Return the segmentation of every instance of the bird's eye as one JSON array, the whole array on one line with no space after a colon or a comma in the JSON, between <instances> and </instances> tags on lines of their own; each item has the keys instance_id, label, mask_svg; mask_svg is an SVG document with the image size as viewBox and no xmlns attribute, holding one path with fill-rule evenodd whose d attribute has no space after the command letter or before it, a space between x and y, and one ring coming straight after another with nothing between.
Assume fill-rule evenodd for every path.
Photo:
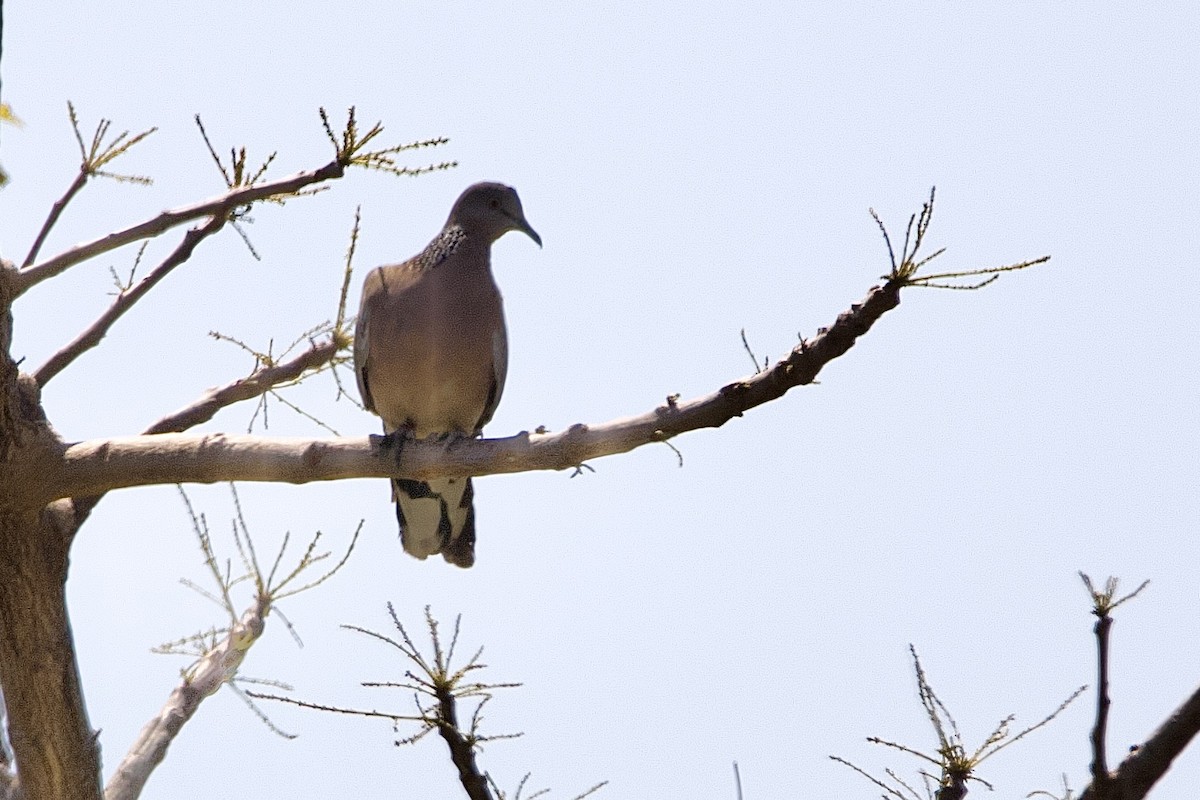
<instances>
[{"instance_id":1,"label":"bird's eye","mask_svg":"<svg viewBox=\"0 0 1200 800\"><path fill-rule=\"evenodd\" d=\"M494 198L490 202L489 206L493 209L499 209L501 204L499 200Z\"/></svg>"}]
</instances>

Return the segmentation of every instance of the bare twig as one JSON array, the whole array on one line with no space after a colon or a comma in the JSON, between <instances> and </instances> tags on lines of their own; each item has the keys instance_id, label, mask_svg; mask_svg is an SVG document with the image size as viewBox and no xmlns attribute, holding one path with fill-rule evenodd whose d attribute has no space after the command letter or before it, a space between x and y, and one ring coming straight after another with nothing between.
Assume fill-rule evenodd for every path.
<instances>
[{"instance_id":1,"label":"bare twig","mask_svg":"<svg viewBox=\"0 0 1200 800\"><path fill-rule=\"evenodd\" d=\"M1200 730L1200 689L1195 693L1140 747L1136 747L1115 772L1110 772L1107 763L1107 725L1111 702L1109 694L1109 652L1113 610L1142 592L1150 582L1146 580L1132 592L1117 598L1119 582L1114 576L1108 578L1103 589L1097 589L1088 575L1079 572L1092 602L1092 614L1098 618L1093 629L1096 638L1098 680L1096 718L1090 737L1092 749L1091 781L1080 796L1080 800L1140 800L1167 770L1174 759Z\"/></svg>"},{"instance_id":2,"label":"bare twig","mask_svg":"<svg viewBox=\"0 0 1200 800\"><path fill-rule=\"evenodd\" d=\"M247 168L248 153L245 147L231 148L228 168L221 160L208 136L199 114L194 119L206 147L228 189L232 190L242 187L254 186L262 180L278 153L272 152L253 172ZM254 221L249 217L251 206L247 205L230 212L229 222L255 260L262 261L261 257L253 245L247 232L241 223ZM316 186L290 194L265 198L266 202L284 205L289 198L315 194L328 188L324 186Z\"/></svg>"},{"instance_id":3,"label":"bare twig","mask_svg":"<svg viewBox=\"0 0 1200 800\"><path fill-rule=\"evenodd\" d=\"M451 688L440 686L435 690L439 706L439 718L438 731L447 745L453 762L458 771L460 783L471 800L493 800L487 781L478 766L475 756L475 736L466 735L460 730L457 718L456 697Z\"/></svg>"},{"instance_id":4,"label":"bare twig","mask_svg":"<svg viewBox=\"0 0 1200 800\"><path fill-rule=\"evenodd\" d=\"M356 206L350 239L347 249L343 274L343 279L339 295L339 300L333 328L336 333L345 337L347 347L352 337L348 330L349 321L347 319L347 303L353 270L353 260L356 250L361 228L361 206Z\"/></svg>"},{"instance_id":5,"label":"bare twig","mask_svg":"<svg viewBox=\"0 0 1200 800\"><path fill-rule=\"evenodd\" d=\"M921 703L934 731L937 742L936 754L927 754L909 746L876 737L868 737L869 742L882 745L914 756L938 767L938 774L932 777L938 787L934 795L937 800L959 800L967 794L968 782L979 783L991 789L991 784L974 774L980 764L986 759L1053 720L1087 688L1082 686L1071 695L1053 712L1041 721L1012 736L1008 728L1015 717L1011 715L1002 719L976 750L968 755L956 722L929 683L914 647L910 645ZM895 797L908 799L904 792L874 777L856 765L840 757L830 756L834 760L849 766ZM890 769L887 774L903 789L914 797L920 798L910 785L901 780ZM928 774L922 771L923 778Z\"/></svg>"},{"instance_id":6,"label":"bare twig","mask_svg":"<svg viewBox=\"0 0 1200 800\"><path fill-rule=\"evenodd\" d=\"M80 171L62 197L54 203L22 266L27 267L33 263L52 229L69 203L86 184L91 177L109 177L122 182L149 184L151 180L142 176L120 175L103 171L103 167L117 158L158 129L153 127L131 137L127 130L110 141L105 141L111 122L106 119L101 119L93 136L90 147L84 143L74 105L68 101L68 112L81 155Z\"/></svg>"},{"instance_id":7,"label":"bare twig","mask_svg":"<svg viewBox=\"0 0 1200 800\"><path fill-rule=\"evenodd\" d=\"M150 240L146 240L141 243L138 249L134 262L129 271L127 278L122 279L114 267L110 266L110 272L114 284L115 292L111 293L116 296L120 296L129 291L133 287L135 275L147 248L150 244Z\"/></svg>"},{"instance_id":8,"label":"bare twig","mask_svg":"<svg viewBox=\"0 0 1200 800\"><path fill-rule=\"evenodd\" d=\"M1093 630L1097 644L1097 661L1098 675L1096 720L1090 737L1093 757L1090 767L1093 786L1102 791L1111 778L1107 764L1107 724L1111 700L1108 693L1109 681L1109 650L1110 632L1113 621L1111 613L1116 607L1139 594L1150 582L1145 581L1131 593L1119 599L1116 598L1119 582L1116 577L1111 576L1107 579L1104 590L1097 590L1088 575L1080 571L1080 576L1089 594L1093 604L1092 614L1098 618Z\"/></svg>"},{"instance_id":9,"label":"bare twig","mask_svg":"<svg viewBox=\"0 0 1200 800\"><path fill-rule=\"evenodd\" d=\"M231 149L231 164L227 168L215 150L202 123L201 116L197 114L194 119L209 153L229 189L254 185L259 182L278 153L272 152L254 172L247 172L247 152L245 147Z\"/></svg>"},{"instance_id":10,"label":"bare twig","mask_svg":"<svg viewBox=\"0 0 1200 800\"><path fill-rule=\"evenodd\" d=\"M255 699L270 700L312 710L366 717L382 718L394 721L412 721L421 722L424 718L420 716L408 715L401 715L373 710L354 709L310 702L286 696L250 691L246 691L247 695Z\"/></svg>"},{"instance_id":11,"label":"bare twig","mask_svg":"<svg viewBox=\"0 0 1200 800\"><path fill-rule=\"evenodd\" d=\"M1073 794L1069 782L1068 776L1064 773L1061 777L1064 793L1061 797L1057 796L1050 792L1045 790L1034 790L1025 796L1029 798L1044 796L1056 800L1072 800Z\"/></svg>"},{"instance_id":12,"label":"bare twig","mask_svg":"<svg viewBox=\"0 0 1200 800\"><path fill-rule=\"evenodd\" d=\"M908 800L908 798L900 791L878 779L855 764L837 755L830 755L829 758L834 761L850 768L864 777L873 783L888 794L901 800Z\"/></svg>"},{"instance_id":13,"label":"bare twig","mask_svg":"<svg viewBox=\"0 0 1200 800\"><path fill-rule=\"evenodd\" d=\"M1079 574L1093 602L1093 615L1100 617L1106 616L1122 604L1136 597L1149 585L1150 581L1146 579L1133 591L1120 598L1116 597L1119 586L1119 579L1111 576L1107 579L1103 590L1096 589L1089 576L1081 572Z\"/></svg>"},{"instance_id":14,"label":"bare twig","mask_svg":"<svg viewBox=\"0 0 1200 800\"><path fill-rule=\"evenodd\" d=\"M339 330L336 323L324 322L304 332L285 348L279 356L274 355L274 339L270 340L265 351L257 349L237 338L211 330L209 335L220 341L232 343L255 358L255 369L271 368L304 342L308 342L311 348L315 338L328 336L330 341L338 343L342 349L348 350L352 343L352 337ZM335 436L339 435L338 431L320 419L284 397L278 390L298 384L305 379L328 369L334 375L340 398L343 391L337 378L336 367L349 360L349 355L338 352L329 361L315 366L292 381L281 381L267 388L261 395L245 433L253 433L258 414L262 413L264 429L269 429L267 413L268 409L268 400L272 398Z\"/></svg>"},{"instance_id":15,"label":"bare twig","mask_svg":"<svg viewBox=\"0 0 1200 800\"><path fill-rule=\"evenodd\" d=\"M740 335L743 347L751 359L756 374L766 369L769 363L769 359L765 357L761 366L759 365L758 360L749 343L746 336L745 328L741 328Z\"/></svg>"},{"instance_id":16,"label":"bare twig","mask_svg":"<svg viewBox=\"0 0 1200 800\"><path fill-rule=\"evenodd\" d=\"M1095 624L1094 629L1097 645L1097 657L1098 675L1096 720L1090 737L1093 759L1090 766L1093 785L1102 784L1110 780L1106 757L1107 739L1107 723L1111 700L1108 692L1109 680L1108 672L1109 662L1109 635L1113 619L1107 614L1103 614Z\"/></svg>"},{"instance_id":17,"label":"bare twig","mask_svg":"<svg viewBox=\"0 0 1200 800\"><path fill-rule=\"evenodd\" d=\"M477 764L475 752L479 742L510 737L515 735L480 736L481 710L497 688L509 688L518 685L510 683L490 684L465 680L469 674L485 668L481 661L482 647L461 667L454 670L452 663L453 653L458 639L461 617L456 619L449 647L443 647L438 624L427 605L425 610L426 622L433 648L433 659L426 657L416 646L389 603L388 612L400 636L400 641L354 626L343 626L388 643L400 650L419 672L406 672L407 681L399 683L364 682L364 686L398 687L410 689L416 693L417 707L421 717L421 729L403 742L414 742L435 729L446 743L464 789L472 800L494 800L486 777ZM458 720L457 702L467 698L480 698L469 725L465 730ZM423 696L433 703L422 702Z\"/></svg>"},{"instance_id":18,"label":"bare twig","mask_svg":"<svg viewBox=\"0 0 1200 800\"><path fill-rule=\"evenodd\" d=\"M181 242L171 254L135 286L118 295L110 307L84 331L71 342L53 355L33 373L34 380L43 388L47 383L86 351L97 346L115 322L175 268L189 259L198 245L205 239L221 230L228 221L224 217L214 216L206 224L190 229Z\"/></svg>"},{"instance_id":19,"label":"bare twig","mask_svg":"<svg viewBox=\"0 0 1200 800\"><path fill-rule=\"evenodd\" d=\"M353 260L356 250L361 224L361 207L356 207L350 240L347 250L337 311L332 328L332 334L340 348L349 349L353 343L352 325L355 319L347 314L347 306L349 291L353 274ZM362 408L361 402L345 390L337 366L344 362L339 362L334 365L332 373L337 389L336 399L347 398L357 407Z\"/></svg>"},{"instance_id":20,"label":"bare twig","mask_svg":"<svg viewBox=\"0 0 1200 800\"><path fill-rule=\"evenodd\" d=\"M917 276L917 272L945 252L944 247L926 256L918 257L932 219L936 191L934 186L920 212L911 216L907 225L904 242L898 262L887 227L873 208L868 211L880 230L888 251L891 268L890 272L882 277L890 282L900 282L908 286L962 290L977 290L995 281L1001 273L1021 270L1050 261L1050 255L1004 266ZM943 281L981 276L983 280L968 284L948 284Z\"/></svg>"},{"instance_id":21,"label":"bare twig","mask_svg":"<svg viewBox=\"0 0 1200 800\"><path fill-rule=\"evenodd\" d=\"M35 239L21 267L28 267L34 262L50 232L71 200L81 191L88 181L88 173L81 169L65 192L52 206L47 218Z\"/></svg>"},{"instance_id":22,"label":"bare twig","mask_svg":"<svg viewBox=\"0 0 1200 800\"><path fill-rule=\"evenodd\" d=\"M336 149L339 162L347 167L354 166L382 171L401 176L415 176L456 167L458 162L441 162L415 168L399 166L394 158L401 153L444 145L450 141L443 137L416 141L373 151L365 151L366 145L382 133L384 128L378 121L364 134L358 130L355 107L351 106L347 114L347 123L340 136L334 133L325 109L321 108L319 112L327 136Z\"/></svg>"}]
</instances>

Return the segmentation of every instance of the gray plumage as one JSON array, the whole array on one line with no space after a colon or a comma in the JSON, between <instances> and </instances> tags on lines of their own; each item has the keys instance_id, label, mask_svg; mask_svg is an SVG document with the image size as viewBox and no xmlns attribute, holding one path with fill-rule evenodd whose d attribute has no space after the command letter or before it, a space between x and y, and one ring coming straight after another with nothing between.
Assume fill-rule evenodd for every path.
<instances>
[{"instance_id":1,"label":"gray plumage","mask_svg":"<svg viewBox=\"0 0 1200 800\"><path fill-rule=\"evenodd\" d=\"M407 432L421 439L432 435L476 436L493 416L503 391L507 367L507 343L502 300L490 268L491 243L509 231L523 231L541 246L540 238L525 219L516 190L499 183L478 183L468 188L456 201L442 230L420 254L400 264L378 267L366 276L355 333L354 358L359 390L366 408L382 417L385 433ZM404 479L392 481L403 548L421 560L439 551L448 562L467 568L474 563L475 524L471 478L444 478L426 482Z\"/></svg>"}]
</instances>

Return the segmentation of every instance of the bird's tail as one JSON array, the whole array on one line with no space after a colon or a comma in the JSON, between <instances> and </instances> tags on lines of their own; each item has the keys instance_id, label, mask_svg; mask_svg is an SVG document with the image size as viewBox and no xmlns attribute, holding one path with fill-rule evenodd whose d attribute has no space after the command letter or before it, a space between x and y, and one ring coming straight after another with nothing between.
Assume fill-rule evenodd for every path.
<instances>
[{"instance_id":1,"label":"bird's tail","mask_svg":"<svg viewBox=\"0 0 1200 800\"><path fill-rule=\"evenodd\" d=\"M406 479L393 479L393 492L402 543L406 552L422 560L440 551L446 561L466 569L474 564L475 529L472 482L469 478L440 478L428 482Z\"/></svg>"}]
</instances>

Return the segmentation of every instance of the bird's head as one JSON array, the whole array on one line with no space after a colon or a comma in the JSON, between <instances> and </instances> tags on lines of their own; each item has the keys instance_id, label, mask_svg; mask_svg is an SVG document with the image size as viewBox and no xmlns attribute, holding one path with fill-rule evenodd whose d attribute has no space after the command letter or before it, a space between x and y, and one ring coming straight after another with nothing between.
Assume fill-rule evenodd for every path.
<instances>
[{"instance_id":1,"label":"bird's head","mask_svg":"<svg viewBox=\"0 0 1200 800\"><path fill-rule=\"evenodd\" d=\"M493 182L482 182L468 187L455 203L450 214L449 223L461 225L470 233L481 234L493 242L509 231L523 232L540 246L542 242L540 237L525 219L521 203L516 191L507 185Z\"/></svg>"}]
</instances>

